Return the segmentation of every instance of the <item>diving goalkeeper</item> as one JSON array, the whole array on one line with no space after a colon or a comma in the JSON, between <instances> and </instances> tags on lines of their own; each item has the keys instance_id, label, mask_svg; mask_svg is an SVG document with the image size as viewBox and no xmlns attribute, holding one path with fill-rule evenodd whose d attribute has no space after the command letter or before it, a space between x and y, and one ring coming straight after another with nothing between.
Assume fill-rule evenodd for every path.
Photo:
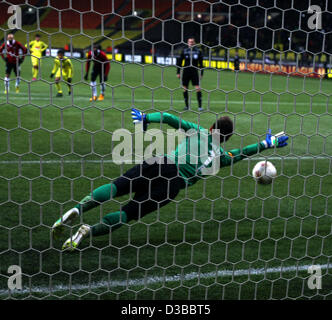
<instances>
[{"instance_id":1,"label":"diving goalkeeper","mask_svg":"<svg viewBox=\"0 0 332 320\"><path fill-rule=\"evenodd\" d=\"M132 220L137 220L150 213L166 205L177 196L180 190L193 185L203 177L204 168L209 167L212 163L210 158L219 157L221 167L228 166L243 159L269 148L282 147L287 145L288 136L283 134L279 136L272 136L270 129L266 136L266 139L258 143L246 146L242 149L237 149L226 151L220 146L233 135L233 122L227 115L218 119L208 130L194 123L188 122L168 113L155 113L145 114L136 109L132 109L132 117L135 124L142 124L145 131L149 123L165 123L176 129L181 129L187 132L191 130L197 131L196 139L198 144L202 143L201 136L207 135L208 161L192 161L191 152L186 151L184 159L180 159L184 148L189 151L193 136L186 136L174 151L162 158L148 159L141 164L135 166L111 183L100 186L87 196L55 222L52 228L53 236L57 237L63 232L65 224L71 224L74 220L85 212L97 206L106 201L131 193L135 193L131 200L119 211L109 213L102 218L102 222L91 226L83 224L74 235L64 242L62 248L72 250L78 247L82 240L90 235L95 236L105 235ZM218 146L212 136L217 132Z\"/></svg>"}]
</instances>

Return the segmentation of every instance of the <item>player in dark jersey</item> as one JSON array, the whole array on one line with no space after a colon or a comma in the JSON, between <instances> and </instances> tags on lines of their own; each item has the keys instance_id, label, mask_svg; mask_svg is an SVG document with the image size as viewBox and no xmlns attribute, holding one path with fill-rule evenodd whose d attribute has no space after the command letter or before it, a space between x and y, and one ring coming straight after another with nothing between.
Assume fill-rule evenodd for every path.
<instances>
[{"instance_id":1,"label":"player in dark jersey","mask_svg":"<svg viewBox=\"0 0 332 320\"><path fill-rule=\"evenodd\" d=\"M135 193L131 200L118 211L109 213L102 218L102 222L92 226L83 224L76 233L63 244L63 249L75 249L83 239L90 235L94 236L105 235L131 220L137 220L149 213L159 209L172 201L178 194L180 190L193 185L208 174L205 170L212 167L215 160L220 160L220 167L228 166L268 148L281 147L286 146L288 137L283 134L274 137L269 130L265 140L245 147L241 149L233 149L226 152L221 146L233 135L233 122L229 117L225 116L218 119L208 130L194 123L188 122L166 112L145 114L136 109L132 109L132 117L135 124L143 124L144 131L149 123L165 123L176 129L181 129L188 133L185 137L173 151L163 157L157 157L151 158L131 168L124 174L111 183L103 185L96 189L73 208L68 211L59 219L55 222L52 228L53 235L57 238L64 230L64 224L71 224L74 220L85 212L96 207L102 203L127 194ZM206 156L202 158L201 146L206 148Z\"/></svg>"},{"instance_id":2,"label":"player in dark jersey","mask_svg":"<svg viewBox=\"0 0 332 320\"><path fill-rule=\"evenodd\" d=\"M189 109L188 94L188 86L190 81L191 81L196 90L199 111L203 111L202 104L202 94L200 86L200 80L203 75L203 57L201 52L196 45L194 38L188 38L187 43L188 47L184 48L180 56L177 61L177 77L180 78L180 73L181 69L183 70L182 75L182 85L184 90L185 110ZM184 60L184 65L182 69L183 60Z\"/></svg>"},{"instance_id":3,"label":"player in dark jersey","mask_svg":"<svg viewBox=\"0 0 332 320\"><path fill-rule=\"evenodd\" d=\"M4 81L5 89L5 94L9 93L9 87L10 75L12 71L16 74L16 81L15 85L17 94L19 92L20 76L20 65L24 60L26 52L27 54L27 49L19 42L15 40L13 34L7 34L7 41L1 45L0 50L1 57L3 58L6 63L5 77Z\"/></svg>"},{"instance_id":4,"label":"player in dark jersey","mask_svg":"<svg viewBox=\"0 0 332 320\"><path fill-rule=\"evenodd\" d=\"M88 75L90 66L90 62L93 61L93 67L91 76L91 80L90 84L92 89L92 96L89 101L94 101L98 100L100 101L104 100L105 88L105 82L107 81L110 68L110 62L107 57L106 52L102 51L100 45L95 45L92 51L89 51L86 64L86 73L84 79L88 81ZM96 84L97 86L96 80L99 75L100 84L101 88L101 93L97 99L97 89Z\"/></svg>"}]
</instances>

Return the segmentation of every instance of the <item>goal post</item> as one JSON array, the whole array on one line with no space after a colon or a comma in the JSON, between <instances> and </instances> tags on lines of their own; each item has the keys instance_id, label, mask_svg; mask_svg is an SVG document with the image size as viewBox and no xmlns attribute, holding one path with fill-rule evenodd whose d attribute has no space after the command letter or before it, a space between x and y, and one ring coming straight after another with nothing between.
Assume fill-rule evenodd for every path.
<instances>
[{"instance_id":1,"label":"goal post","mask_svg":"<svg viewBox=\"0 0 332 320\"><path fill-rule=\"evenodd\" d=\"M332 150L331 109L331 6L325 1L250 1L129 0L123 1L31 0L7 0L0 4L2 14L0 22L4 62L0 79L0 299L161 299L165 300L274 299L330 299L332 240L331 230ZM229 116L234 125L234 134L222 147L226 152L223 157L232 157L232 150L264 141L268 128L275 134L282 131L289 136L288 146L259 152L243 160L221 168L214 174L204 176L194 185L180 190L176 198L153 212L123 225L100 237L88 236L73 253L61 249L64 241L74 235L82 224L94 225L101 222L107 213L120 211L134 197L133 193L119 197L114 197L80 216L72 226L66 225L61 239L52 238L52 225L63 214L100 186L113 182L149 154L153 156L167 153L188 135L159 122L149 123L149 130L144 132L132 123L131 108L150 113L169 114L207 129L221 116ZM197 48L202 54L202 75L197 86L188 84L188 110L184 110L186 96L182 83L185 65L177 65L183 49L188 47L188 38L195 38ZM276 168L277 174L271 184L261 185L252 177L252 169L258 161L270 161ZM108 78L91 79L94 50L98 45L110 62ZM21 47L16 62L8 69L11 42L7 38L9 34L28 49L25 58ZM59 62L59 75L53 70L60 48L73 65L73 73L68 75L64 62ZM38 35L48 48L38 57L39 42L30 45ZM92 59L88 76L86 62L90 50ZM14 73L16 67L20 69L19 83ZM193 160L198 155L192 151ZM202 100L201 110L198 91Z\"/></svg>"}]
</instances>

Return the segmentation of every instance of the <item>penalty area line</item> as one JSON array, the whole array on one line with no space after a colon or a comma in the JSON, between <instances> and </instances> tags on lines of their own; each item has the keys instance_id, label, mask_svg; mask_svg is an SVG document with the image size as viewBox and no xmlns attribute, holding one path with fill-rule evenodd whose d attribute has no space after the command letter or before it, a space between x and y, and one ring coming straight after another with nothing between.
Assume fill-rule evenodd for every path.
<instances>
[{"instance_id":1,"label":"penalty area line","mask_svg":"<svg viewBox=\"0 0 332 320\"><path fill-rule=\"evenodd\" d=\"M205 104L209 106L210 104L219 105L224 105L231 106L232 104L237 105L290 105L307 106L312 104L322 106L330 106L329 102L316 102L290 101L267 101L259 102L261 101L241 100L235 100L224 102L219 101L221 100L208 100ZM24 96L10 96L4 102L0 101L2 103L12 103L12 100L21 100L33 103L37 101L48 101L53 104L63 101L55 97L47 95L37 94L33 96L32 95ZM175 99L142 99L138 98L133 100L113 97L108 99L111 101L120 102L126 102L131 103L136 102L140 103L140 102L144 103L148 102L169 104L173 105L174 103L178 104L183 103L183 100ZM88 103L90 96L83 97L81 96L74 96L72 99L71 97L68 99L75 101L84 101ZM95 104L91 104L92 107Z\"/></svg>"},{"instance_id":2,"label":"penalty area line","mask_svg":"<svg viewBox=\"0 0 332 320\"><path fill-rule=\"evenodd\" d=\"M275 273L280 273L281 277L283 273L296 272L296 273L306 271L313 265L291 265L293 266L276 267L252 269L225 270L221 270L213 272L202 273L194 272L169 276L160 276L141 278L122 280L105 281L93 282L89 284L78 284L46 286L25 287L20 290L10 290L0 289L0 296L19 295L33 293L49 294L59 292L68 291L69 294L74 291L93 290L104 288L119 287L123 287L127 288L135 286L144 286L156 284L163 284L169 282L178 282L182 283L186 281L198 280L198 282L202 279L217 279L218 277L257 276ZM330 269L330 264L318 265L322 269Z\"/></svg>"},{"instance_id":3,"label":"penalty area line","mask_svg":"<svg viewBox=\"0 0 332 320\"><path fill-rule=\"evenodd\" d=\"M95 160L89 159L64 159L50 160L46 160L40 159L42 160L0 160L0 164L66 164L89 163L114 163L114 160L107 160L99 159ZM260 161L265 160L269 161L270 160L274 161L279 160L279 161L286 160L332 160L332 156L271 156L261 157L249 157L242 160L245 161ZM132 164L135 164L134 160Z\"/></svg>"}]
</instances>

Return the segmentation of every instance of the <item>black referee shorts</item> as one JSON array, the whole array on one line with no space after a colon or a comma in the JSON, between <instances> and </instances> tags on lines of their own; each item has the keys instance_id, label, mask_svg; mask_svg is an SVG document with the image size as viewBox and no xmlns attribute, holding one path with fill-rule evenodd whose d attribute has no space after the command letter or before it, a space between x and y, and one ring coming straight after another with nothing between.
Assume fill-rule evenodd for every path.
<instances>
[{"instance_id":1,"label":"black referee shorts","mask_svg":"<svg viewBox=\"0 0 332 320\"><path fill-rule=\"evenodd\" d=\"M122 209L127 215L128 221L133 219L137 220L145 215L158 209L164 206L177 196L180 190L186 186L184 179L178 174L178 167L174 164L167 164L168 158L162 158L164 163L159 163L149 164L145 161L141 164L139 164L130 169L122 176L117 179L114 183L117 188L117 196L120 196L131 193L135 193L134 197Z\"/></svg>"},{"instance_id":2,"label":"black referee shorts","mask_svg":"<svg viewBox=\"0 0 332 320\"><path fill-rule=\"evenodd\" d=\"M197 70L189 71L191 70L185 70L183 71L182 80L182 85L186 87L188 87L190 80L192 84L194 86L199 86L199 75Z\"/></svg>"},{"instance_id":3,"label":"black referee shorts","mask_svg":"<svg viewBox=\"0 0 332 320\"><path fill-rule=\"evenodd\" d=\"M5 74L6 74L10 75L12 71L13 71L16 76L19 76L20 74L20 66L15 63L8 63L7 61L6 66Z\"/></svg>"},{"instance_id":4,"label":"black referee shorts","mask_svg":"<svg viewBox=\"0 0 332 320\"><path fill-rule=\"evenodd\" d=\"M99 80L101 83L107 81L107 78L104 74L103 76L103 72L102 68L93 68L91 76L91 80L92 82L96 81L96 80L99 76Z\"/></svg>"}]
</instances>

